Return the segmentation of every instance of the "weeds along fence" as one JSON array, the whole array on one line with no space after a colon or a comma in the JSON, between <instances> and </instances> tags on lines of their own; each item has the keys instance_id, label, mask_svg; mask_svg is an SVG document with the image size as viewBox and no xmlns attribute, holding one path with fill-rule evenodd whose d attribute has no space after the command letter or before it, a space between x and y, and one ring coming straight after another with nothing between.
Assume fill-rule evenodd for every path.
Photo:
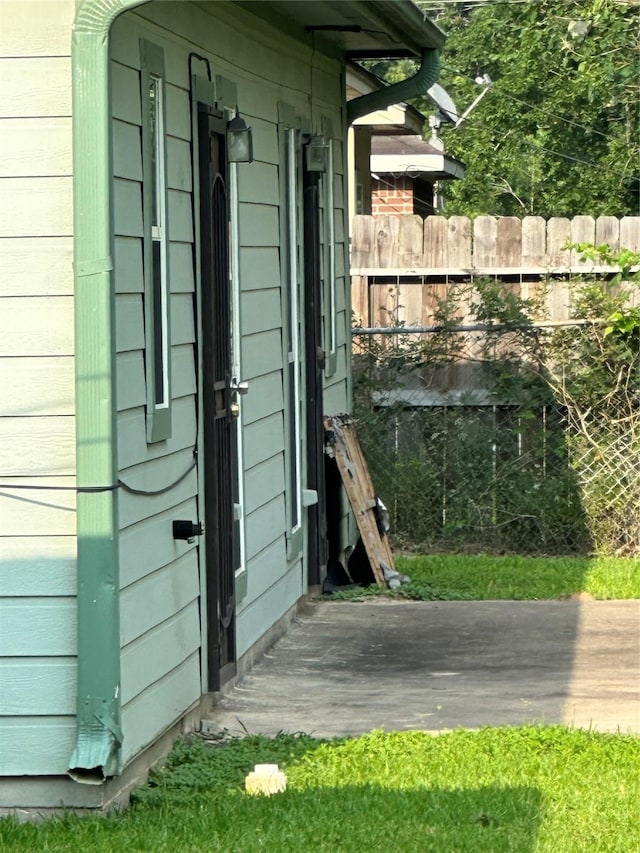
<instances>
[{"instance_id":1,"label":"weeds along fence","mask_svg":"<svg viewBox=\"0 0 640 853\"><path fill-rule=\"evenodd\" d=\"M589 553L593 548L566 432L563 408L552 403L491 402L491 394L480 389L485 379L480 365L465 360L453 361L432 371L414 364L410 371L406 360L408 348L430 345L419 336L381 334L373 336L356 335L354 339L354 410L359 436L376 489L390 511L392 535L396 548L426 551L455 550L554 554ZM436 373L465 374L470 386L449 394L437 388Z\"/></svg>"},{"instance_id":2,"label":"weeds along fence","mask_svg":"<svg viewBox=\"0 0 640 853\"><path fill-rule=\"evenodd\" d=\"M353 330L354 406L360 440L378 493L390 511L394 546L410 550L455 550L556 554L640 554L640 289L615 262L620 249L620 224L607 223L614 251L597 253L590 263L578 261L578 273L539 254L537 266L450 267L353 267ZM626 220L623 248L640 249L640 220ZM454 231L450 221L434 216L421 227L422 240L435 229L449 237ZM461 230L471 236L470 259L480 257L472 238L482 234L486 251L488 230L477 220ZM505 260L498 239L498 222L489 227L496 240L490 250L491 257ZM621 325L612 330L601 321L618 313ZM381 221L373 225L384 231L391 217L356 217ZM402 235L404 216L391 231ZM354 239L353 255L362 258Z\"/></svg>"}]
</instances>

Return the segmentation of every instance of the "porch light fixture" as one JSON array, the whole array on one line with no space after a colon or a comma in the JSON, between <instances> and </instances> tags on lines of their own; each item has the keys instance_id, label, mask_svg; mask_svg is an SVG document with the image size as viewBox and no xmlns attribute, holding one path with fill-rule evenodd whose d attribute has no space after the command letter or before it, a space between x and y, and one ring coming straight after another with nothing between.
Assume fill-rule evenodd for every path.
<instances>
[{"instance_id":1,"label":"porch light fixture","mask_svg":"<svg viewBox=\"0 0 640 853\"><path fill-rule=\"evenodd\" d=\"M246 123L240 114L237 106L235 117L228 122L226 130L228 157L229 162L240 163L249 163L253 161L252 129Z\"/></svg>"},{"instance_id":2,"label":"porch light fixture","mask_svg":"<svg viewBox=\"0 0 640 853\"><path fill-rule=\"evenodd\" d=\"M329 153L330 145L320 136L312 136L306 148L306 167L309 172L316 172L327 173L329 164Z\"/></svg>"}]
</instances>

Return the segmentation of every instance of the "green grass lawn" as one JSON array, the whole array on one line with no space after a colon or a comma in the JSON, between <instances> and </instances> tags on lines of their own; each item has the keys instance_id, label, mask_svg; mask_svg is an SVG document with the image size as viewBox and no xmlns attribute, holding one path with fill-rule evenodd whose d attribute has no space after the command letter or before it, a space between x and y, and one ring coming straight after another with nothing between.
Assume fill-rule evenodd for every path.
<instances>
[{"instance_id":1,"label":"green grass lawn","mask_svg":"<svg viewBox=\"0 0 640 853\"><path fill-rule=\"evenodd\" d=\"M411 578L411 582L397 591L383 590L373 587L336 593L334 598L356 598L366 595L394 595L419 600L532 600L554 599L586 594L598 599L625 599L640 598L640 559L617 558L534 557L445 554L447 555L399 556L395 559L397 569Z\"/></svg>"},{"instance_id":2,"label":"green grass lawn","mask_svg":"<svg viewBox=\"0 0 640 853\"><path fill-rule=\"evenodd\" d=\"M0 819L0 851L73 851L95 853L126 851L225 853L475 853L636 853L640 848L640 740L630 735L605 734L556 726L525 726L453 731L435 736L419 732L386 733L376 732L356 738L319 741L304 735L282 735L272 740L253 736L213 745L194 738L177 744L165 769L155 774L149 784L138 790L130 810L104 818L68 816L36 825ZM421 599L552 599L587 593L598 599L640 598L640 560L441 555L397 558L398 570L411 576L411 583L394 592L369 588L342 595L392 594ZM277 763L288 773L288 791L270 798L246 796L242 780L256 763Z\"/></svg>"},{"instance_id":3,"label":"green grass lawn","mask_svg":"<svg viewBox=\"0 0 640 853\"><path fill-rule=\"evenodd\" d=\"M4 851L177 851L210 851L214 853L320 853L358 853L384 851L391 853L585 853L635 853L640 847L640 831L638 822L640 741L630 736L601 734L554 726L460 730L435 736L417 732L392 733L374 732L363 737L320 742L303 735L284 735L272 740L253 736L216 746L193 739L177 744L166 768L137 793L137 801L127 812L104 819L67 817L38 825L19 825L12 819L0 820L0 848ZM242 782L255 763L278 763L288 775L288 791L271 797L248 797Z\"/></svg>"}]
</instances>

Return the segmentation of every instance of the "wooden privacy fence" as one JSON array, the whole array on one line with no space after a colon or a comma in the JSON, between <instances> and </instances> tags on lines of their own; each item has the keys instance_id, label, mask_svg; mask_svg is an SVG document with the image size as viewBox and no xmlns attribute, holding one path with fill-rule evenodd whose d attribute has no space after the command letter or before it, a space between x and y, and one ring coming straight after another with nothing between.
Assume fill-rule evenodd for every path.
<instances>
[{"instance_id":1,"label":"wooden privacy fence","mask_svg":"<svg viewBox=\"0 0 640 853\"><path fill-rule=\"evenodd\" d=\"M579 253L563 248L569 243L608 244L614 252L623 247L640 253L640 217L577 216L572 219L555 217L548 220L534 216L524 218L481 216L473 220L462 216L431 216L424 219L416 215L396 216L371 216L359 215L354 217L351 256L351 275L371 275L385 269L389 274L438 273L461 274L473 271L477 274L541 274L593 270L593 263L580 261Z\"/></svg>"},{"instance_id":2,"label":"wooden privacy fence","mask_svg":"<svg viewBox=\"0 0 640 853\"><path fill-rule=\"evenodd\" d=\"M567 321L570 316L571 292L568 276L573 273L612 273L616 268L594 266L592 261L581 261L579 252L563 248L569 243L607 244L615 252L622 248L640 252L640 217L604 217L578 216L573 219L530 217L525 218L484 216L476 218L431 216L424 220L417 216L355 216L351 257L352 307L355 325L362 327L416 326L433 324L437 307L450 291L450 285L484 275L502 277L511 283L515 292L524 297L534 295L542 277L557 275L545 294L543 315L552 323ZM468 291L460 299L457 315L461 324L474 322L467 303L472 294ZM631 305L640 302L640 289L631 296Z\"/></svg>"}]
</instances>

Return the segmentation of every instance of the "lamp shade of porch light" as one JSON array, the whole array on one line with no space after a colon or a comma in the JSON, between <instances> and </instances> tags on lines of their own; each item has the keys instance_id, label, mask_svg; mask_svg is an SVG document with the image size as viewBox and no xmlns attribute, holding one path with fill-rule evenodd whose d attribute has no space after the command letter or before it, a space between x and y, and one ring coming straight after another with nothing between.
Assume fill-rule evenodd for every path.
<instances>
[{"instance_id":1,"label":"lamp shade of porch light","mask_svg":"<svg viewBox=\"0 0 640 853\"><path fill-rule=\"evenodd\" d=\"M306 167L309 172L327 172L329 165L329 144L320 136L313 136L310 140L306 148Z\"/></svg>"},{"instance_id":2,"label":"lamp shade of porch light","mask_svg":"<svg viewBox=\"0 0 640 853\"><path fill-rule=\"evenodd\" d=\"M229 162L240 163L249 163L253 161L253 152L252 129L246 123L239 113L239 109L236 107L236 116L228 122L226 131L227 141L228 158Z\"/></svg>"}]
</instances>

